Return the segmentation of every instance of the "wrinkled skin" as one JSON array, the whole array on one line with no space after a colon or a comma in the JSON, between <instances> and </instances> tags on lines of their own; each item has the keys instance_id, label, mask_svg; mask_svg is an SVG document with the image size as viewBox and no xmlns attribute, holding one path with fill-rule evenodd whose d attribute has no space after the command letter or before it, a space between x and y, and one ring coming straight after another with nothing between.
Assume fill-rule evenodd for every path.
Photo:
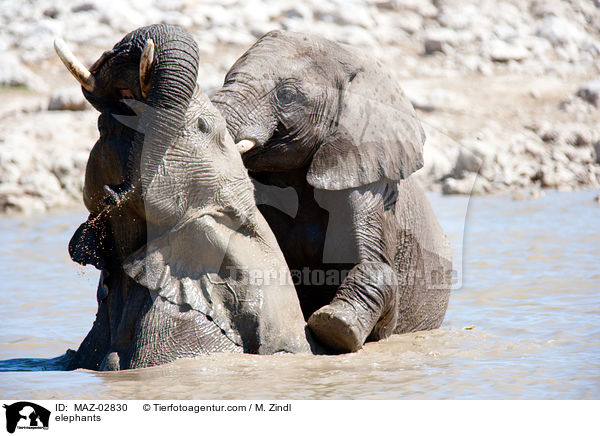
<instances>
[{"instance_id":1,"label":"wrinkled skin","mask_svg":"<svg viewBox=\"0 0 600 436\"><path fill-rule=\"evenodd\" d=\"M166 363L178 358L216 352L244 352L265 354L309 351L304 322L287 267L273 235L254 202L252 185L222 117L197 87L198 51L196 44L188 34L174 26L154 25L133 31L97 61L90 70L96 81L93 91L84 91L84 95L101 114L98 122L100 137L91 152L86 171L84 200L91 217L75 232L68 251L76 262L93 265L102 271L98 291L98 311L94 325L71 360L69 367L99 370L113 370L142 367ZM139 67L142 49L150 37L157 46L149 93L146 98L140 91ZM247 275L257 270L278 278L269 282L252 281Z\"/></svg>"},{"instance_id":2,"label":"wrinkled skin","mask_svg":"<svg viewBox=\"0 0 600 436\"><path fill-rule=\"evenodd\" d=\"M451 257L448 243L421 189L410 175L422 166L423 131L411 105L390 73L379 61L358 50L314 36L273 30L265 35L236 62L227 74L223 87L213 96L212 101L225 117L230 132L236 142L245 139L255 142L255 146L243 154L244 163L256 181L260 209L273 230L292 273L304 315L314 336L331 349L346 352L359 349L366 340L377 340L395 333L438 328L443 320L449 299L451 276ZM291 191L298 205L297 214L283 211L290 198L272 196L274 186Z\"/></svg>"}]
</instances>

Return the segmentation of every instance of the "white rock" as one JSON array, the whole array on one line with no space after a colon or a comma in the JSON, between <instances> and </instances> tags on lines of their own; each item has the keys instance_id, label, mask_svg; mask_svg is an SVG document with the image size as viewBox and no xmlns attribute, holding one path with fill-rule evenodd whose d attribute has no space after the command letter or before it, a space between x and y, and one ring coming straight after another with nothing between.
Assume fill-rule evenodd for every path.
<instances>
[{"instance_id":1,"label":"white rock","mask_svg":"<svg viewBox=\"0 0 600 436\"><path fill-rule=\"evenodd\" d=\"M435 29L427 30L424 37L425 41L429 40L434 41L439 41L440 43L444 43L456 46L461 42L461 35L465 34L460 34L455 31L451 29L445 28L437 28Z\"/></svg>"},{"instance_id":2,"label":"white rock","mask_svg":"<svg viewBox=\"0 0 600 436\"><path fill-rule=\"evenodd\" d=\"M0 212L9 214L12 213L26 214L28 215L46 212L47 208L46 205L42 199L38 197L28 195L22 192L11 194L4 194L0 191Z\"/></svg>"},{"instance_id":3,"label":"white rock","mask_svg":"<svg viewBox=\"0 0 600 436\"><path fill-rule=\"evenodd\" d=\"M551 42L555 46L567 45L571 43L580 44L584 42L586 38L585 31L578 25L564 18L555 16L550 16L543 19L538 25L537 34Z\"/></svg>"},{"instance_id":4,"label":"white rock","mask_svg":"<svg viewBox=\"0 0 600 436\"><path fill-rule=\"evenodd\" d=\"M14 163L10 162L4 163L0 162L0 167L3 171L0 171L0 187L6 184L17 183L21 173L19 166Z\"/></svg>"},{"instance_id":5,"label":"white rock","mask_svg":"<svg viewBox=\"0 0 600 436\"><path fill-rule=\"evenodd\" d=\"M521 61L525 59L529 56L529 51L521 45L517 43L510 44L502 40L496 39L488 42L487 51L491 59L496 62L507 62L512 60L517 61Z\"/></svg>"},{"instance_id":6,"label":"white rock","mask_svg":"<svg viewBox=\"0 0 600 436\"><path fill-rule=\"evenodd\" d=\"M95 5L92 2L88 1L82 1L75 4L71 7L71 12L77 13L91 11L96 9Z\"/></svg>"},{"instance_id":7,"label":"white rock","mask_svg":"<svg viewBox=\"0 0 600 436\"><path fill-rule=\"evenodd\" d=\"M353 26L362 27L366 29L373 27L374 22L368 9L362 5L357 3L351 3L347 2L342 6L336 7L329 11L330 16L336 24L343 26ZM317 10L314 14L315 18L319 20L319 11Z\"/></svg>"},{"instance_id":8,"label":"white rock","mask_svg":"<svg viewBox=\"0 0 600 436\"><path fill-rule=\"evenodd\" d=\"M442 26L458 30L465 29L472 26L475 20L481 19L480 9L476 5L470 4L472 5L465 5L460 8L443 8L442 13L437 16L437 20Z\"/></svg>"},{"instance_id":9,"label":"white rock","mask_svg":"<svg viewBox=\"0 0 600 436\"><path fill-rule=\"evenodd\" d=\"M437 2L434 2L427 0L397 0L397 6L416 12L423 17L432 19L436 17L439 13L438 8L433 4Z\"/></svg>"},{"instance_id":10,"label":"white rock","mask_svg":"<svg viewBox=\"0 0 600 436\"><path fill-rule=\"evenodd\" d=\"M60 193L62 189L58 179L53 174L48 171L41 171L24 175L19 180L19 184L23 186L26 191L40 193L41 197Z\"/></svg>"},{"instance_id":11,"label":"white rock","mask_svg":"<svg viewBox=\"0 0 600 436\"><path fill-rule=\"evenodd\" d=\"M457 179L450 177L445 179L442 185L442 190L443 194L448 195L458 194L460 195L483 194L491 192L492 188L488 181L474 173L467 173L463 179Z\"/></svg>"},{"instance_id":12,"label":"white rock","mask_svg":"<svg viewBox=\"0 0 600 436\"><path fill-rule=\"evenodd\" d=\"M547 188L554 188L556 189L562 186L568 186L576 184L575 176L565 168L561 165L554 164L551 166L545 166L540 170L541 174L541 179L542 187Z\"/></svg>"},{"instance_id":13,"label":"white rock","mask_svg":"<svg viewBox=\"0 0 600 436\"><path fill-rule=\"evenodd\" d=\"M410 34L415 34L419 32L422 28L423 24L423 18L418 14L414 12L410 11L405 11L397 14L396 26Z\"/></svg>"},{"instance_id":14,"label":"white rock","mask_svg":"<svg viewBox=\"0 0 600 436\"><path fill-rule=\"evenodd\" d=\"M20 62L15 54L10 52L8 53L0 53L0 85L11 87L17 87L21 86L36 91L40 91L42 92L46 90L46 85L43 80Z\"/></svg>"},{"instance_id":15,"label":"white rock","mask_svg":"<svg viewBox=\"0 0 600 436\"><path fill-rule=\"evenodd\" d=\"M464 177L465 173L471 172L474 173L478 173L481 167L483 160L472 151L464 147L462 147L459 152L456 162L454 170L454 174L459 178Z\"/></svg>"},{"instance_id":16,"label":"white rock","mask_svg":"<svg viewBox=\"0 0 600 436\"><path fill-rule=\"evenodd\" d=\"M576 93L577 96L596 106L600 106L600 77L593 80L589 81L585 83L580 86Z\"/></svg>"},{"instance_id":17,"label":"white rock","mask_svg":"<svg viewBox=\"0 0 600 436\"><path fill-rule=\"evenodd\" d=\"M69 88L62 88L57 90L52 93L48 104L48 110L66 110L77 111L92 108L84 97L80 88L75 88L71 87Z\"/></svg>"},{"instance_id":18,"label":"white rock","mask_svg":"<svg viewBox=\"0 0 600 436\"><path fill-rule=\"evenodd\" d=\"M162 14L162 18L161 23L173 25L178 26L184 28L188 28L192 26L193 22L192 18L179 12L173 11L167 11Z\"/></svg>"},{"instance_id":19,"label":"white rock","mask_svg":"<svg viewBox=\"0 0 600 436\"><path fill-rule=\"evenodd\" d=\"M283 16L292 19L308 20L312 20L313 14L312 10L308 6L304 4L299 3L286 8L282 11Z\"/></svg>"}]
</instances>

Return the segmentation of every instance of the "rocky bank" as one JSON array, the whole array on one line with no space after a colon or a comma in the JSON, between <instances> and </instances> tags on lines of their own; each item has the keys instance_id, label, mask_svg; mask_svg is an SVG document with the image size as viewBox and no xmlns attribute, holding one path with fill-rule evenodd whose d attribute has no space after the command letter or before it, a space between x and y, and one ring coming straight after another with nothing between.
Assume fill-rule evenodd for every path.
<instances>
[{"instance_id":1,"label":"rocky bank","mask_svg":"<svg viewBox=\"0 0 600 436\"><path fill-rule=\"evenodd\" d=\"M543 187L564 190L600 187L600 1L434 0L307 1L303 2L220 0L209 2L175 0L122 2L117 0L31 1L5 0L0 16L0 213L40 212L81 202L81 186L87 156L97 136L95 121L97 116L53 52L52 42L57 35L66 40L81 59L90 64L106 49L110 48L126 33L142 25L161 22L182 26L195 36L203 53L199 82L208 93L217 88L230 65L262 34L276 28L315 33L363 48L379 56L395 72L423 122L428 138L425 150L425 166L418 174L427 188L449 194L492 193L510 191L515 199L535 198Z\"/></svg>"}]
</instances>

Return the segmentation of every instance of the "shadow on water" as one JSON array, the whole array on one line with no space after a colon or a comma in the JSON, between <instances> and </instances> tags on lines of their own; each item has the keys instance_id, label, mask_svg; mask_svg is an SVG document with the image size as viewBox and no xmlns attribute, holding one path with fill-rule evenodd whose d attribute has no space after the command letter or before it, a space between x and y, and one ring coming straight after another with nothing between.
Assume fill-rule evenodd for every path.
<instances>
[{"instance_id":1,"label":"shadow on water","mask_svg":"<svg viewBox=\"0 0 600 436\"><path fill-rule=\"evenodd\" d=\"M66 353L60 356L52 358L18 358L2 360L0 362L0 372L20 372L43 371L67 371L71 360L75 352L75 351L69 349Z\"/></svg>"}]
</instances>

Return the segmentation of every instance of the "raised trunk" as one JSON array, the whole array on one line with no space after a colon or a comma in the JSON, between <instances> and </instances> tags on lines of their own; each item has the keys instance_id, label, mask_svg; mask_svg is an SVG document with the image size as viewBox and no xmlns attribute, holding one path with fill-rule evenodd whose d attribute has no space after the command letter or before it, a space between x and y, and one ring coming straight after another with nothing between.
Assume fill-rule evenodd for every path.
<instances>
[{"instance_id":1,"label":"raised trunk","mask_svg":"<svg viewBox=\"0 0 600 436\"><path fill-rule=\"evenodd\" d=\"M146 211L146 219L151 223L163 225L163 220L176 215L174 202L170 190L153 190L152 195L148 195L148 190L161 167L165 154L185 128L185 116L195 88L199 61L198 46L189 34L178 27L166 25L153 25L136 30L125 37L113 50L126 51L138 60L148 39L153 39L156 49L151 75L151 85L145 108L137 128L138 132L133 141L128 166L128 179L120 190L127 191L133 187L135 197L143 200Z\"/></svg>"}]
</instances>

